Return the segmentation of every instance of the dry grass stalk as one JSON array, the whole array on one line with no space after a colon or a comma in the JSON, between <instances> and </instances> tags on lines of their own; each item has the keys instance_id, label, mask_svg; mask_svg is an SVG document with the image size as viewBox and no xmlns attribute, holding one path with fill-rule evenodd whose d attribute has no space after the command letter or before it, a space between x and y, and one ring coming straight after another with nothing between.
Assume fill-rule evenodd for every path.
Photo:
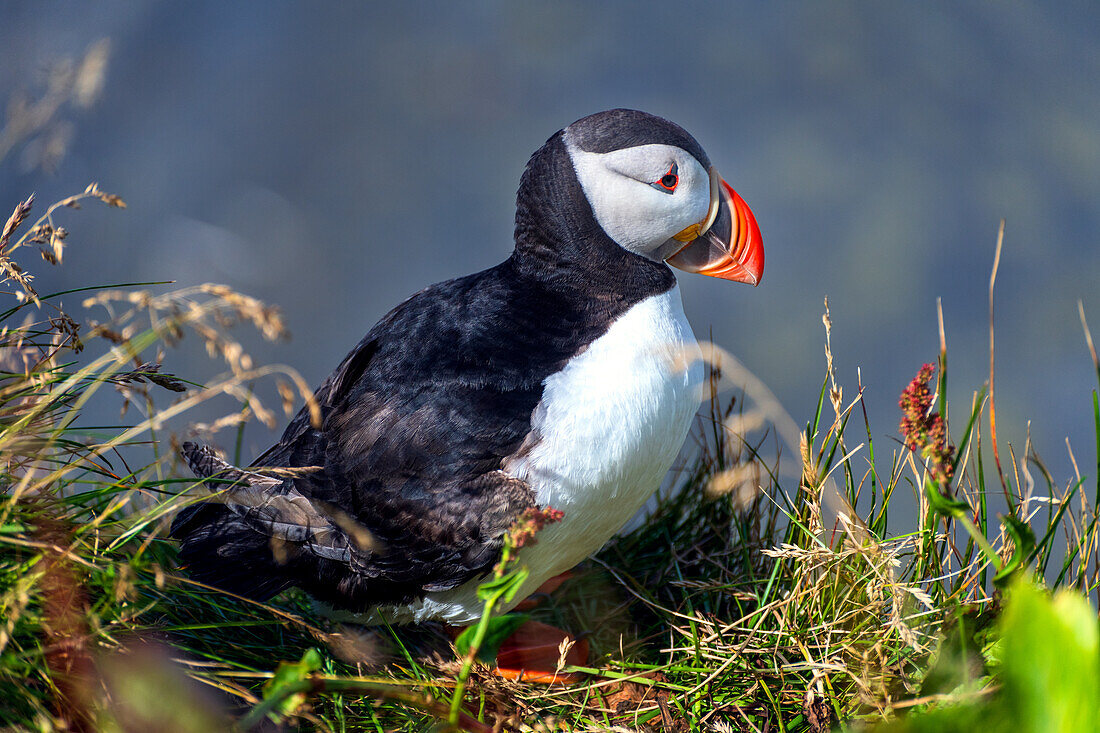
<instances>
[{"instance_id":1,"label":"dry grass stalk","mask_svg":"<svg viewBox=\"0 0 1100 733\"><path fill-rule=\"evenodd\" d=\"M20 145L27 142L24 166L28 168L40 167L48 171L55 170L64 156L73 135L73 125L60 115L67 106L75 110L85 110L97 101L105 84L110 48L109 39L102 39L90 45L82 58L76 62L70 59L61 59L50 64L45 73L44 89L33 101L24 90L9 99L5 124L0 130L0 162Z\"/></svg>"}]
</instances>

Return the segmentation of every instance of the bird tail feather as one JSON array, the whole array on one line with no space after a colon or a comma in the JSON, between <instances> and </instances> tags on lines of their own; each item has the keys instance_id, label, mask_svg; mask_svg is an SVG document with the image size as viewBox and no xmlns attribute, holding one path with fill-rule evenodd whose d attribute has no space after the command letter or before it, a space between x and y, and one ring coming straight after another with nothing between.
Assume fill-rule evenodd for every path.
<instances>
[{"instance_id":1,"label":"bird tail feather","mask_svg":"<svg viewBox=\"0 0 1100 733\"><path fill-rule=\"evenodd\" d=\"M196 580L257 600L266 600L295 583L293 570L303 561L314 566L319 559L351 564L374 551L370 537L339 509L306 497L295 488L293 481L235 467L217 456L209 447L186 442L180 451L193 472L219 494L214 498L186 508L178 513L169 533L181 541L181 563Z\"/></svg>"}]
</instances>

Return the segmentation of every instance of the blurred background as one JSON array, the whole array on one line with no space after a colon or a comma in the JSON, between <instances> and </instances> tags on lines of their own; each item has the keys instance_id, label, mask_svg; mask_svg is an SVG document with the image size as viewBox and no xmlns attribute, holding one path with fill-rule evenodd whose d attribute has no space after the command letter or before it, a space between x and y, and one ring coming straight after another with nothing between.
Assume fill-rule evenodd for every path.
<instances>
[{"instance_id":1,"label":"blurred background","mask_svg":"<svg viewBox=\"0 0 1100 733\"><path fill-rule=\"evenodd\" d=\"M1033 443L1063 485L1073 474L1064 443L1069 437L1084 472L1095 465L1091 396L1097 382L1077 314L1078 298L1100 332L1100 7L1087 2L1034 5L1022 3L641 3L637 2L307 3L143 2L6 2L0 12L0 99L11 100L9 123L49 93L60 59L100 63L99 84L64 95L50 121L0 152L0 205L11 208L33 190L43 205L97 182L129 203L125 212L94 207L61 218L72 232L63 267L32 263L39 292L139 280L217 281L281 306L294 337L288 344L246 343L258 362L287 362L316 385L381 315L418 288L499 263L511 250L514 192L527 158L551 134L580 116L609 107L634 107L673 119L692 133L759 218L768 259L763 283L756 289L681 275L685 307L699 337L709 334L767 382L798 423L812 415L824 375L822 299L831 299L834 356L847 399L855 395L859 367L875 440L888 454L898 433L897 396L919 368L938 354L936 298L942 298L949 352L951 400L962 407L988 376L987 289L999 219L1008 220L997 290L998 428L1021 456L1029 419ZM195 339L167 354L165 370L202 381L218 370ZM275 436L255 425L245 434L245 455L257 455ZM961 438L962 415L954 414L953 433Z\"/></svg>"}]
</instances>

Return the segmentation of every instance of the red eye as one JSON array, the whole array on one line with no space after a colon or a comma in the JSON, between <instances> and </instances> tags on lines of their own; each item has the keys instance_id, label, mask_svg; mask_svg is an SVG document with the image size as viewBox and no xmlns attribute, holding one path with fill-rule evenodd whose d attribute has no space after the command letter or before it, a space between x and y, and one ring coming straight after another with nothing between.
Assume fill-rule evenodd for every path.
<instances>
[{"instance_id":1,"label":"red eye","mask_svg":"<svg viewBox=\"0 0 1100 733\"><path fill-rule=\"evenodd\" d=\"M678 184L677 165L674 163L665 175L651 185L659 190L669 193L673 192Z\"/></svg>"}]
</instances>

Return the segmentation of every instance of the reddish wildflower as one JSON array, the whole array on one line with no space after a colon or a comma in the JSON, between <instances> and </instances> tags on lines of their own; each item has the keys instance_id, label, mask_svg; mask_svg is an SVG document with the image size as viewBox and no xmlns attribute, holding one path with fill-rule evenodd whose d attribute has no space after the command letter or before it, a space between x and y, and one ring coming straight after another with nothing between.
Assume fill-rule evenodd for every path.
<instances>
[{"instance_id":1,"label":"reddish wildflower","mask_svg":"<svg viewBox=\"0 0 1100 733\"><path fill-rule=\"evenodd\" d=\"M537 543L535 537L536 533L542 530L545 525L560 521L565 514L560 510L551 508L528 508L528 509L515 520L508 532L508 540L511 547L518 548Z\"/></svg>"},{"instance_id":2,"label":"reddish wildflower","mask_svg":"<svg viewBox=\"0 0 1100 733\"><path fill-rule=\"evenodd\" d=\"M952 479L955 448L949 441L945 424L940 414L931 410L933 398L929 385L935 371L934 365L926 363L902 393L898 404L903 413L899 428L910 450L917 451L926 459L934 481L942 488L946 488Z\"/></svg>"}]
</instances>

